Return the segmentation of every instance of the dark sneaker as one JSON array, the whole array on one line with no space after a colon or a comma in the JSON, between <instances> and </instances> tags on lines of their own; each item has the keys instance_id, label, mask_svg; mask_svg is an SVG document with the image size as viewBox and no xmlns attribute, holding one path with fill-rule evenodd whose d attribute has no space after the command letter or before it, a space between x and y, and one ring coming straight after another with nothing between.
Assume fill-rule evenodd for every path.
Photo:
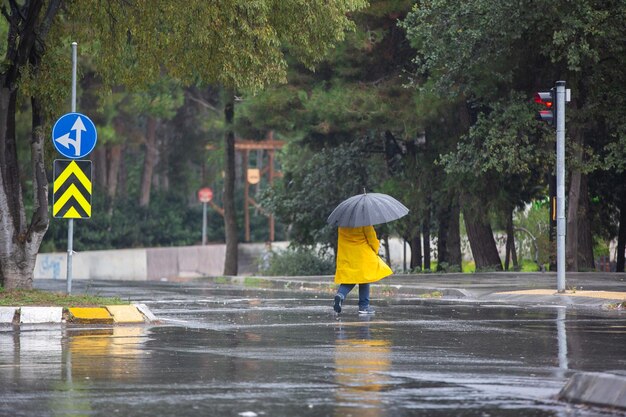
<instances>
[{"instance_id":1,"label":"dark sneaker","mask_svg":"<svg viewBox=\"0 0 626 417\"><path fill-rule=\"evenodd\" d=\"M342 295L337 294L334 298L334 305L333 307L335 312L337 313L341 313L342 309L342 305L343 299L341 296Z\"/></svg>"},{"instance_id":2,"label":"dark sneaker","mask_svg":"<svg viewBox=\"0 0 626 417\"><path fill-rule=\"evenodd\" d=\"M371 315L375 314L375 310L369 306L365 308L359 308L359 314L364 315Z\"/></svg>"}]
</instances>

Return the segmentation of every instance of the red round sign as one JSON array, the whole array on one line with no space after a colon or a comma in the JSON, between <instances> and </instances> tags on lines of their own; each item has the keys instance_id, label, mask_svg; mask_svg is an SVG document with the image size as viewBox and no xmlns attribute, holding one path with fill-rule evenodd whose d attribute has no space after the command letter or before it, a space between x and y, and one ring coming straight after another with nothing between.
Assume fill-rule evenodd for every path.
<instances>
[{"instance_id":1,"label":"red round sign","mask_svg":"<svg viewBox=\"0 0 626 417\"><path fill-rule=\"evenodd\" d=\"M207 203L211 201L213 196L213 192L211 188L205 187L201 188L198 192L198 200L203 203Z\"/></svg>"}]
</instances>

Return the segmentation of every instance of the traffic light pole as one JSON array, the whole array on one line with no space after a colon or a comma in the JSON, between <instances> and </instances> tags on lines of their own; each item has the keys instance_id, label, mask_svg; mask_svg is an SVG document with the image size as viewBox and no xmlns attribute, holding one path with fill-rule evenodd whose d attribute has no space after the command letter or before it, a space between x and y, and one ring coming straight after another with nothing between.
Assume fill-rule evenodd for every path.
<instances>
[{"instance_id":1,"label":"traffic light pole","mask_svg":"<svg viewBox=\"0 0 626 417\"><path fill-rule=\"evenodd\" d=\"M559 293L565 293L565 270L566 266L565 259L565 246L566 230L565 207L565 106L566 98L565 81L556 81L556 125L557 187L557 289Z\"/></svg>"}]
</instances>

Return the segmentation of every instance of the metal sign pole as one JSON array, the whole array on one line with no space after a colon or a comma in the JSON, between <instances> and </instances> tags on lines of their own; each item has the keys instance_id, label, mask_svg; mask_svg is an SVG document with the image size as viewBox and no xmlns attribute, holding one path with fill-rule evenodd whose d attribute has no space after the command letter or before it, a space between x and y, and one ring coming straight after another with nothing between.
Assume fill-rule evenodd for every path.
<instances>
[{"instance_id":1,"label":"metal sign pole","mask_svg":"<svg viewBox=\"0 0 626 417\"><path fill-rule=\"evenodd\" d=\"M207 239L207 203L203 201L203 212L202 233L202 246L206 245Z\"/></svg>"},{"instance_id":2,"label":"metal sign pole","mask_svg":"<svg viewBox=\"0 0 626 417\"><path fill-rule=\"evenodd\" d=\"M566 100L565 81L556 81L556 120L557 126L556 130L557 152L557 289L559 293L565 293L565 267L566 269L565 254L566 223L565 214L565 104Z\"/></svg>"},{"instance_id":3,"label":"metal sign pole","mask_svg":"<svg viewBox=\"0 0 626 417\"><path fill-rule=\"evenodd\" d=\"M66 291L68 295L71 294L72 276L72 266L73 244L73 239L74 219L70 218L68 221L68 239L67 260ZM76 91L77 69L77 42L72 42L72 83L71 112L76 112Z\"/></svg>"}]
</instances>

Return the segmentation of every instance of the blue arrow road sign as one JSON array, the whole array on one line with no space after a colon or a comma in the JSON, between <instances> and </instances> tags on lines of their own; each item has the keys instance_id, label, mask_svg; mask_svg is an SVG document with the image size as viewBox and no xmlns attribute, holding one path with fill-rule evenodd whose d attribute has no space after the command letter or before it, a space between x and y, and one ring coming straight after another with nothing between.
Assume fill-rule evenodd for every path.
<instances>
[{"instance_id":1,"label":"blue arrow road sign","mask_svg":"<svg viewBox=\"0 0 626 417\"><path fill-rule=\"evenodd\" d=\"M54 146L59 153L68 158L75 159L81 158L89 154L95 147L97 140L97 133L94 123L86 116L80 113L67 113L58 119L53 128L52 133L52 138Z\"/></svg>"}]
</instances>

